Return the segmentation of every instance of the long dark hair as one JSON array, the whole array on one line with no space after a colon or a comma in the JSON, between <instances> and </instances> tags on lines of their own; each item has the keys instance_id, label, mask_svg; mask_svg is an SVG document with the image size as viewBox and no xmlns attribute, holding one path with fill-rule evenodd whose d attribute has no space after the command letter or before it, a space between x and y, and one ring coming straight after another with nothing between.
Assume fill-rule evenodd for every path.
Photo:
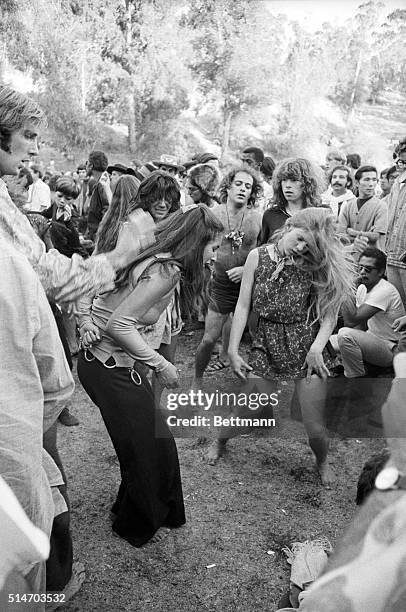
<instances>
[{"instance_id":1,"label":"long dark hair","mask_svg":"<svg viewBox=\"0 0 406 612\"><path fill-rule=\"evenodd\" d=\"M95 252L100 253L108 252L114 249L116 245L122 224L127 218L132 209L131 203L136 197L140 183L138 179L130 175L124 175L118 179L113 192L111 203L100 224L97 232L95 244Z\"/></svg>"},{"instance_id":2,"label":"long dark hair","mask_svg":"<svg viewBox=\"0 0 406 612\"><path fill-rule=\"evenodd\" d=\"M208 243L216 238L224 229L222 224L206 205L199 204L184 212L178 210L156 225L155 235L156 239L155 244L143 251L132 264L119 272L116 281L116 289L128 285L133 268L141 262L153 256L158 260L179 265L182 271L182 287L185 311L189 314L193 309L194 297L201 292L204 284L203 255L204 250ZM160 256L164 253L170 253L171 257L165 259Z\"/></svg>"},{"instance_id":3,"label":"long dark hair","mask_svg":"<svg viewBox=\"0 0 406 612\"><path fill-rule=\"evenodd\" d=\"M179 186L175 178L168 173L157 170L153 172L145 179L141 183L136 196L131 203L131 212L138 207L150 213L151 205L155 202L164 199L171 204L168 214L172 213L180 209L180 191Z\"/></svg>"},{"instance_id":4,"label":"long dark hair","mask_svg":"<svg viewBox=\"0 0 406 612\"><path fill-rule=\"evenodd\" d=\"M303 187L303 208L310 207L316 207L321 205L321 199L320 195L321 187L317 176L313 167L309 161L303 158L289 158L280 162L277 166L273 174L272 183L274 191L273 203L280 208L286 210L287 201L283 193L282 186L282 181L287 180L300 181Z\"/></svg>"}]
</instances>

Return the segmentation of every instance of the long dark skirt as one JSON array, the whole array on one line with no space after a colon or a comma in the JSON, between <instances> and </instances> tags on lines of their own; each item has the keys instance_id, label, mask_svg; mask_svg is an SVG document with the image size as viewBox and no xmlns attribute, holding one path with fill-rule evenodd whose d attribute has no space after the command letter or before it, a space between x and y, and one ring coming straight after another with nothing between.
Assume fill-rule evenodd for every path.
<instances>
[{"instance_id":1,"label":"long dark skirt","mask_svg":"<svg viewBox=\"0 0 406 612\"><path fill-rule=\"evenodd\" d=\"M113 531L135 546L139 547L146 543L161 526L178 527L185 523L184 507L180 473L176 444L168 427L159 411L155 409L153 395L149 382L142 373L135 371L132 378L128 368L116 368L108 369L96 359L88 363L81 352L78 361L78 373L80 381L91 399L99 408L118 457L121 471L121 482L116 501L112 509L116 517L113 523ZM155 433L159 429L159 438Z\"/></svg>"}]
</instances>

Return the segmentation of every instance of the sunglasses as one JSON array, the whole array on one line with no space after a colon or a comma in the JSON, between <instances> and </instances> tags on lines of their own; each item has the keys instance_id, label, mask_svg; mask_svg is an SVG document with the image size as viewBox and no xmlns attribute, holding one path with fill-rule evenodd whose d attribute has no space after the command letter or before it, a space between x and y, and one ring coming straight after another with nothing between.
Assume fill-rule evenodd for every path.
<instances>
[{"instance_id":1,"label":"sunglasses","mask_svg":"<svg viewBox=\"0 0 406 612\"><path fill-rule=\"evenodd\" d=\"M377 270L377 268L375 267L367 266L359 264L358 267L359 270L365 270L365 272L369 273L373 270Z\"/></svg>"}]
</instances>

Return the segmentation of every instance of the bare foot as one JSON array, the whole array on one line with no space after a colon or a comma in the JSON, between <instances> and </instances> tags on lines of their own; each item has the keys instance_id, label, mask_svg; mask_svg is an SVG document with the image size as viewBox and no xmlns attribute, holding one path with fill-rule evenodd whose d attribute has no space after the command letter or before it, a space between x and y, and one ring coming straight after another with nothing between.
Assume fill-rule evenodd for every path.
<instances>
[{"instance_id":1,"label":"bare foot","mask_svg":"<svg viewBox=\"0 0 406 612\"><path fill-rule=\"evenodd\" d=\"M63 601L68 602L80 589L86 577L85 568L84 564L79 562L74 562L72 566L72 575L69 581L61 593L64 597ZM63 605L62 601L60 599L59 602L53 602L46 605L46 611L56 610L56 609Z\"/></svg>"},{"instance_id":2,"label":"bare foot","mask_svg":"<svg viewBox=\"0 0 406 612\"><path fill-rule=\"evenodd\" d=\"M218 459L225 453L227 440L222 440L218 439L213 442L210 446L206 456L207 457L207 461L209 465L215 465Z\"/></svg>"},{"instance_id":3,"label":"bare foot","mask_svg":"<svg viewBox=\"0 0 406 612\"><path fill-rule=\"evenodd\" d=\"M323 486L329 487L336 481L336 477L334 471L328 463L327 461L319 464L316 464L316 468L318 472Z\"/></svg>"}]
</instances>

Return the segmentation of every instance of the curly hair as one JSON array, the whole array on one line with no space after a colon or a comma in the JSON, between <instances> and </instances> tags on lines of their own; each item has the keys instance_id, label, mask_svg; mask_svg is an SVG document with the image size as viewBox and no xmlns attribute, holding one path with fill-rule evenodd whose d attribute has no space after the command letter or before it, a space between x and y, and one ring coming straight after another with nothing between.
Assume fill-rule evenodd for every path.
<instances>
[{"instance_id":1,"label":"curly hair","mask_svg":"<svg viewBox=\"0 0 406 612\"><path fill-rule=\"evenodd\" d=\"M163 260L158 257L164 253L171 253L171 259L165 258L165 263L175 263L182 269L182 280L181 284L184 310L189 316L193 311L196 296L202 292L205 281L203 254L205 248L209 242L216 239L224 229L222 224L206 205L199 204L184 212L179 210L165 218L156 226L155 235L156 240L155 244L145 250L127 267L117 274L116 289L129 284L133 268L139 263L152 256L156 256L158 262Z\"/></svg>"},{"instance_id":2,"label":"curly hair","mask_svg":"<svg viewBox=\"0 0 406 612\"><path fill-rule=\"evenodd\" d=\"M303 208L312 207L317 207L321 205L321 186L316 174L315 170L310 162L303 158L289 158L280 162L277 166L273 174L273 178L272 183L274 191L274 196L273 201L275 206L285 209L287 205L287 201L283 193L282 186L282 181L286 180L299 181L303 187Z\"/></svg>"},{"instance_id":3,"label":"curly hair","mask_svg":"<svg viewBox=\"0 0 406 612\"><path fill-rule=\"evenodd\" d=\"M260 175L252 168L246 164L242 164L232 168L222 179L219 189L219 199L220 203L227 203L228 193L231 186L237 173L242 172L250 175L253 179L253 183L251 193L248 202L247 207L250 208L258 206L257 200L262 196L263 192Z\"/></svg>"},{"instance_id":4,"label":"curly hair","mask_svg":"<svg viewBox=\"0 0 406 612\"><path fill-rule=\"evenodd\" d=\"M108 158L104 152L95 150L89 153L88 161L92 165L94 170L99 172L103 172L107 169L108 165Z\"/></svg>"},{"instance_id":5,"label":"curly hair","mask_svg":"<svg viewBox=\"0 0 406 612\"><path fill-rule=\"evenodd\" d=\"M115 186L112 196L112 201L101 222L98 229L95 241L95 253L104 253L113 250L116 246L120 230L123 222L125 222L129 214L133 209L133 202L137 195L140 181L131 175L123 175L118 180Z\"/></svg>"},{"instance_id":6,"label":"curly hair","mask_svg":"<svg viewBox=\"0 0 406 612\"><path fill-rule=\"evenodd\" d=\"M307 252L299 256L293 256L293 260L296 266L312 274L312 286L311 297L308 312L308 321L312 324L323 321L327 314L332 312L337 317L342 302L354 294L355 265L352 259L347 258L336 230L334 217L329 209L321 207L309 207L295 213L286 221L284 226L273 234L270 242L276 244L293 228L299 228L308 231Z\"/></svg>"}]
</instances>

